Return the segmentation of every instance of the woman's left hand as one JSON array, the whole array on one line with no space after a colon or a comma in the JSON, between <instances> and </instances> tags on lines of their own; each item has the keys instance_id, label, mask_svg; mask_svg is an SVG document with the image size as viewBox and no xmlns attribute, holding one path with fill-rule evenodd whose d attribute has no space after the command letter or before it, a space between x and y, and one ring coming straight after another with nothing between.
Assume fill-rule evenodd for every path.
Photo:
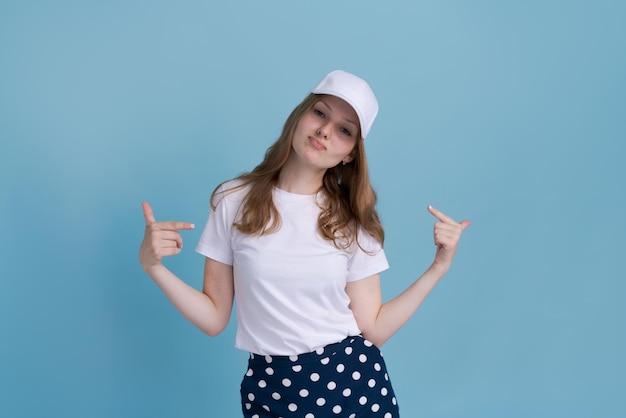
<instances>
[{"instance_id":1,"label":"woman's left hand","mask_svg":"<svg viewBox=\"0 0 626 418\"><path fill-rule=\"evenodd\" d=\"M449 268L455 255L462 232L472 223L466 219L459 223L443 213L429 205L427 210L440 221L434 224L434 240L437 250L435 255L434 266L441 268L446 272Z\"/></svg>"}]
</instances>

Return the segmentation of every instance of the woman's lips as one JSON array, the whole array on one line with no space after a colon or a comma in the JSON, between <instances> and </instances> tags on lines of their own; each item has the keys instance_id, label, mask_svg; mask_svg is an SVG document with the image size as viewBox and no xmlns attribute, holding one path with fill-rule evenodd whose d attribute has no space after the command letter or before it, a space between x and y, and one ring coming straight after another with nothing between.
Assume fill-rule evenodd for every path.
<instances>
[{"instance_id":1,"label":"woman's lips","mask_svg":"<svg viewBox=\"0 0 626 418\"><path fill-rule=\"evenodd\" d=\"M310 141L314 148L315 148L319 150L326 150L326 148L323 143L316 138L314 137L310 137Z\"/></svg>"}]
</instances>

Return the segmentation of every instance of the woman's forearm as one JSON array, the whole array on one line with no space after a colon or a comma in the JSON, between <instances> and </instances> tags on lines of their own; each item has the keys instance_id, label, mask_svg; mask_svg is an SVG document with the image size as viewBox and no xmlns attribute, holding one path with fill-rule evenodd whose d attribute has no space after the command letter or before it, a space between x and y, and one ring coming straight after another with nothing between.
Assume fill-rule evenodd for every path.
<instances>
[{"instance_id":1,"label":"woman's forearm","mask_svg":"<svg viewBox=\"0 0 626 418\"><path fill-rule=\"evenodd\" d=\"M228 305L228 301L221 305L212 299L206 294L194 288L186 283L161 264L147 268L146 272L158 286L178 311L188 320L202 331L211 336L216 336L224 330L229 322L232 303Z\"/></svg>"},{"instance_id":2,"label":"woman's forearm","mask_svg":"<svg viewBox=\"0 0 626 418\"><path fill-rule=\"evenodd\" d=\"M448 216L429 205L428 211L439 220L434 225L433 237L437 248L433 264L410 286L403 292L395 298L382 305L380 296L379 281L365 281L363 286L356 285L357 289L351 289L352 294L351 300L356 303L355 314L364 336L379 346L383 344L406 323L449 269L455 256L462 233L471 223L467 219L458 223Z\"/></svg>"},{"instance_id":3,"label":"woman's forearm","mask_svg":"<svg viewBox=\"0 0 626 418\"><path fill-rule=\"evenodd\" d=\"M403 292L391 300L381 305L374 322L364 333L364 337L368 339L378 346L382 345L404 325L409 320L433 289L439 281L445 274L448 270L433 264L414 282Z\"/></svg>"}]
</instances>

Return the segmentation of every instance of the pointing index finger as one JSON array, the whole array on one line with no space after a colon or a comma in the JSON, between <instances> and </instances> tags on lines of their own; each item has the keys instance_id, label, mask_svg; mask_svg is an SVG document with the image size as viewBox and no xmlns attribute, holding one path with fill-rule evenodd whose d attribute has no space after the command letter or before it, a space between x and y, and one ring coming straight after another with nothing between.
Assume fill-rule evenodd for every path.
<instances>
[{"instance_id":1,"label":"pointing index finger","mask_svg":"<svg viewBox=\"0 0 626 418\"><path fill-rule=\"evenodd\" d=\"M442 222L446 223L450 223L457 224L457 222L456 221L430 205L428 207L428 211L434 216Z\"/></svg>"},{"instance_id":2,"label":"pointing index finger","mask_svg":"<svg viewBox=\"0 0 626 418\"><path fill-rule=\"evenodd\" d=\"M176 221L168 221L164 222L159 222L160 229L173 230L191 230L195 228L195 226L193 223Z\"/></svg>"}]
</instances>

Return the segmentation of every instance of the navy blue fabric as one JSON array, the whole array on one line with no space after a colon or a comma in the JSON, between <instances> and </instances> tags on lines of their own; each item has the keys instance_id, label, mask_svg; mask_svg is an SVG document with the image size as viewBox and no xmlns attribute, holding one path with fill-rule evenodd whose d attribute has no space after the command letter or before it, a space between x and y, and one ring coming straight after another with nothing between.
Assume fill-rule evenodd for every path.
<instances>
[{"instance_id":1,"label":"navy blue fabric","mask_svg":"<svg viewBox=\"0 0 626 418\"><path fill-rule=\"evenodd\" d=\"M399 418L399 412L396 400L382 355L379 349L361 336L354 336L309 353L296 356L264 356L251 354L248 364L248 368L241 385L242 409L245 418L322 418L331 417L354 418Z\"/></svg>"}]
</instances>

